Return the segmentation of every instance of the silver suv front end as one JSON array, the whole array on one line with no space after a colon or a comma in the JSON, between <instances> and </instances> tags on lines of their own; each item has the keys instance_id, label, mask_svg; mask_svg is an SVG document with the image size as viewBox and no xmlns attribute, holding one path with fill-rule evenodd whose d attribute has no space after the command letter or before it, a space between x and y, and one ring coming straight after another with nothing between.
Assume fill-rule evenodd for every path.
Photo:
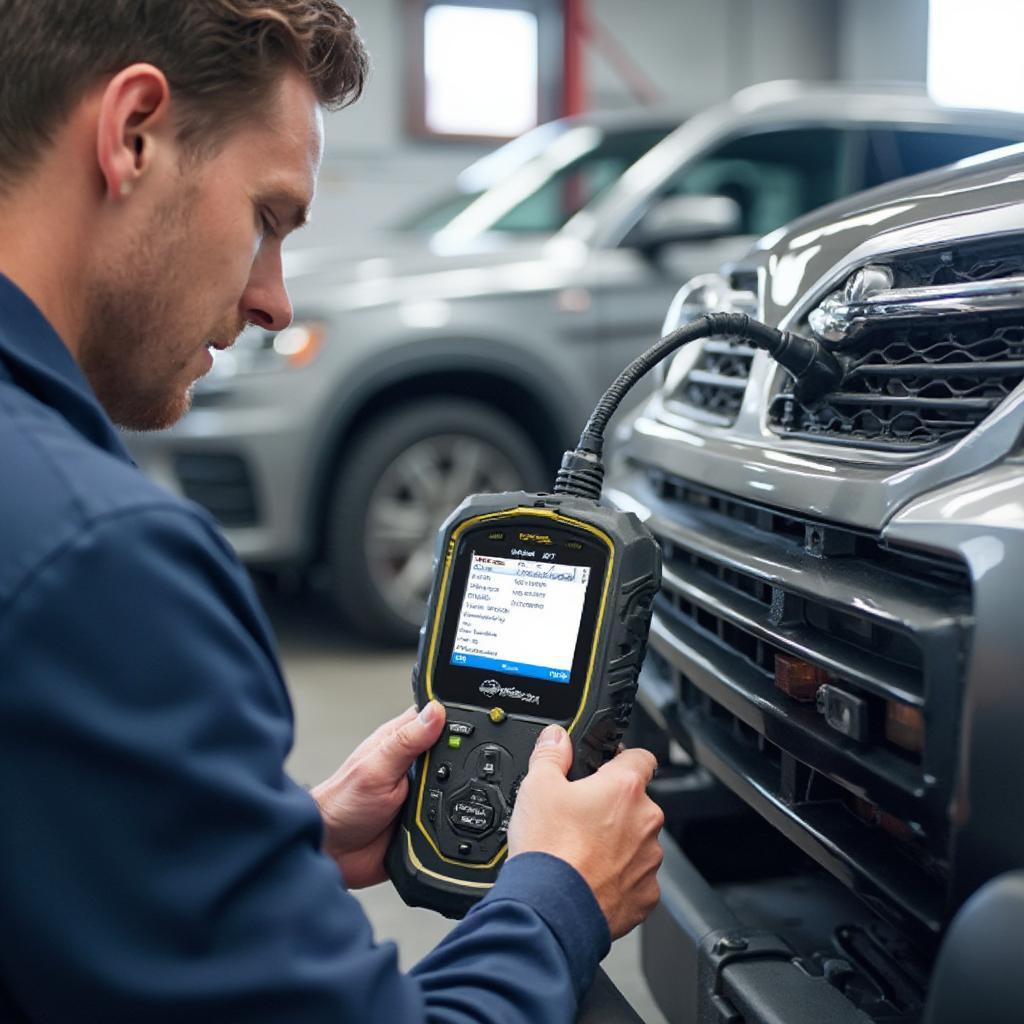
<instances>
[{"instance_id":1,"label":"silver suv front end","mask_svg":"<svg viewBox=\"0 0 1024 1024\"><path fill-rule=\"evenodd\" d=\"M809 409L792 398L789 378L765 355L723 338L684 350L669 367L655 396L633 423L609 482L612 501L638 512L662 543L666 565L641 686L641 714L808 857L863 899L886 926L917 950L933 950L953 913L983 881L1024 863L1024 829L1006 821L1024 798L1024 777L1015 763L1024 719L1024 689L1015 681L1024 656L1019 594L1024 572L1024 464L1019 447L1024 411L1024 242L1020 211L1003 208L988 232L970 231L985 219L972 214L878 238L845 256L798 293L775 249L723 281L702 280L677 301L666 330L709 309L700 297L754 306L770 323L827 338L848 368L842 390ZM645 958L657 961L666 939L667 910L647 930ZM662 1005L680 1005L664 970L647 972Z\"/></svg>"}]
</instances>

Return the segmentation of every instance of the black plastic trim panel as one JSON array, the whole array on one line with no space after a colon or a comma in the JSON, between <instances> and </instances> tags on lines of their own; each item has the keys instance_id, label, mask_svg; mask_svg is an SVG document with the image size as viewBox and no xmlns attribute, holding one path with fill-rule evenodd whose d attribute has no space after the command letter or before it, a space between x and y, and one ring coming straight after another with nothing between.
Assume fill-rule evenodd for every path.
<instances>
[{"instance_id":1,"label":"black plastic trim panel","mask_svg":"<svg viewBox=\"0 0 1024 1024\"><path fill-rule=\"evenodd\" d=\"M950 803L955 772L963 672L972 626L970 585L962 564L925 553L893 548L877 536L736 499L655 471L636 470L627 487L652 512L646 523L664 547L664 586L655 606L649 658L642 685L666 729L693 757L798 846L923 947L934 941L949 908ZM866 736L844 734L810 701L797 700L776 685L777 658L784 655L814 665L830 683L866 705L872 727ZM885 727L886 715L901 708L924 717L923 744L917 751L895 743Z\"/></svg>"}]
</instances>

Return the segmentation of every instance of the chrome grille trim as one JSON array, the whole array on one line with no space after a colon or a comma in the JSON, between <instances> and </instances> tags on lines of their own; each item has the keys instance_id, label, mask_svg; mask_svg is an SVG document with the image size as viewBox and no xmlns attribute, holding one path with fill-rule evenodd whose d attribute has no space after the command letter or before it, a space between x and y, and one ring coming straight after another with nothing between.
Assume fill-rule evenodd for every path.
<instances>
[{"instance_id":1,"label":"chrome grille trim","mask_svg":"<svg viewBox=\"0 0 1024 1024\"><path fill-rule=\"evenodd\" d=\"M768 427L787 439L807 439L816 443L890 452L921 452L946 447L967 437L1024 383L1024 241L1014 236L892 255L862 267L807 315L810 328L832 346L847 372L841 388L809 406L794 399L790 376L780 375L781 386L768 402Z\"/></svg>"},{"instance_id":2,"label":"chrome grille trim","mask_svg":"<svg viewBox=\"0 0 1024 1024\"><path fill-rule=\"evenodd\" d=\"M859 301L847 302L828 298L809 318L814 332L842 346L847 338L870 326L895 320L937 318L953 316L988 315L994 313L1024 309L1024 276L1014 276L995 281L987 280L881 291Z\"/></svg>"}]
</instances>

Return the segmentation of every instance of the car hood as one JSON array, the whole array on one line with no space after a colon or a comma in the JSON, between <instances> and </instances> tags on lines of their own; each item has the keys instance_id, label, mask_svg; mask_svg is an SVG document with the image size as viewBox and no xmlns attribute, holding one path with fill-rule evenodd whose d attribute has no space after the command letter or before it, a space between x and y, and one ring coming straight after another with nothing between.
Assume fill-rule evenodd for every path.
<instances>
[{"instance_id":1,"label":"car hood","mask_svg":"<svg viewBox=\"0 0 1024 1024\"><path fill-rule=\"evenodd\" d=\"M807 304L846 276L855 267L871 260L872 254L918 249L966 238L1024 231L1024 145L1015 145L935 171L897 181L829 205L803 217L760 240L748 261L766 267L769 280L764 298L766 322L773 323L802 314Z\"/></svg>"},{"instance_id":2,"label":"car hood","mask_svg":"<svg viewBox=\"0 0 1024 1024\"><path fill-rule=\"evenodd\" d=\"M291 252L285 258L285 274L295 308L350 310L409 300L447 299L532 285L552 287L551 265L564 261L569 250L579 253L580 243L561 244L546 236L522 238L495 235L482 237L471 244L449 249L426 237L385 236L356 253L341 247Z\"/></svg>"}]
</instances>

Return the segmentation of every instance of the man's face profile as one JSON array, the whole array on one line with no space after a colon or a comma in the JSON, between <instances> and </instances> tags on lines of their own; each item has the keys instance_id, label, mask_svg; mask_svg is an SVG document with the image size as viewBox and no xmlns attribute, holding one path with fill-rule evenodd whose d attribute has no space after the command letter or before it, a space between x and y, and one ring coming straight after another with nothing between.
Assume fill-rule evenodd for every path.
<instances>
[{"instance_id":1,"label":"man's face profile","mask_svg":"<svg viewBox=\"0 0 1024 1024\"><path fill-rule=\"evenodd\" d=\"M248 322L279 331L291 320L291 308L282 280L281 248L284 237L303 221L313 196L322 148L322 122L314 93L300 75L285 72L270 104L230 131L212 154L184 155L169 131L157 136L156 151L137 182L122 189L118 223L104 241L108 250L91 257L78 361L110 418L127 429L150 430L171 426L188 410L192 385L211 368L211 348L228 348Z\"/></svg>"}]
</instances>

